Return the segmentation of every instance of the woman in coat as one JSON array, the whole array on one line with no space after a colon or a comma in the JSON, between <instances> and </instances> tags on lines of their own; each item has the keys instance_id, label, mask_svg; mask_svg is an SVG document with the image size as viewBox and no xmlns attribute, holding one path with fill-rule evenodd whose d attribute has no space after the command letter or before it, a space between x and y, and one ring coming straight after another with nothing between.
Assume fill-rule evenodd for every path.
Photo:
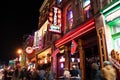
<instances>
[{"instance_id":1,"label":"woman in coat","mask_svg":"<svg viewBox=\"0 0 120 80\"><path fill-rule=\"evenodd\" d=\"M116 71L114 67L113 67L109 61L105 61L104 64L104 66L101 71L102 72L101 76L102 75L103 80L116 80Z\"/></svg>"}]
</instances>

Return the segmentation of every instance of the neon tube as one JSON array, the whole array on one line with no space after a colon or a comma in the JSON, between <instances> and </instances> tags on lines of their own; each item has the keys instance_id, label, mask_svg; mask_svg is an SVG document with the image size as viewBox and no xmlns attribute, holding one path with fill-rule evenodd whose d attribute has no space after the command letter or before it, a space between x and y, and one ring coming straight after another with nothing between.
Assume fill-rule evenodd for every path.
<instances>
[{"instance_id":1,"label":"neon tube","mask_svg":"<svg viewBox=\"0 0 120 80\"><path fill-rule=\"evenodd\" d=\"M71 32L67 34L57 41L55 42L55 46L58 47L59 47L64 44L72 40L73 39L78 37L79 36L80 36L85 33L95 28L95 24L94 19L93 19L89 21L84 24Z\"/></svg>"}]
</instances>

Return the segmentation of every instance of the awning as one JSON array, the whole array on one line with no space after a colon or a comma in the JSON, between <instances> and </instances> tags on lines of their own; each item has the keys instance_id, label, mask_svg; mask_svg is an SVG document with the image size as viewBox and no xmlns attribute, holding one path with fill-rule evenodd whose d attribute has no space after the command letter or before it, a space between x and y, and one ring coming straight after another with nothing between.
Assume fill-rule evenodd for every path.
<instances>
[{"instance_id":1,"label":"awning","mask_svg":"<svg viewBox=\"0 0 120 80\"><path fill-rule=\"evenodd\" d=\"M116 1L114 1L112 2L103 9L102 8L101 13L105 15L106 16L110 14L119 9L120 9L120 0Z\"/></svg>"},{"instance_id":2,"label":"awning","mask_svg":"<svg viewBox=\"0 0 120 80\"><path fill-rule=\"evenodd\" d=\"M90 20L85 23L81 25L75 29L71 31L58 40L55 42L55 46L58 47L59 47L74 39L92 30L95 29L95 23L94 19L92 19Z\"/></svg>"},{"instance_id":3,"label":"awning","mask_svg":"<svg viewBox=\"0 0 120 80\"><path fill-rule=\"evenodd\" d=\"M51 54L51 47L43 51L38 54L38 58L42 58L43 56L47 56L47 54Z\"/></svg>"}]
</instances>

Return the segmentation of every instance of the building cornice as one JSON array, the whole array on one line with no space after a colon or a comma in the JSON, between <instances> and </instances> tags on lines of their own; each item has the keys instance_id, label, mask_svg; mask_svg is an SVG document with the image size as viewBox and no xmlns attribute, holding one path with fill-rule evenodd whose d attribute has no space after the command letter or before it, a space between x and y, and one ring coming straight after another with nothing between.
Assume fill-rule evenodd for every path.
<instances>
[{"instance_id":1,"label":"building cornice","mask_svg":"<svg viewBox=\"0 0 120 80\"><path fill-rule=\"evenodd\" d=\"M44 8L48 1L49 0L44 0L43 4L42 5L39 10L40 13Z\"/></svg>"}]
</instances>

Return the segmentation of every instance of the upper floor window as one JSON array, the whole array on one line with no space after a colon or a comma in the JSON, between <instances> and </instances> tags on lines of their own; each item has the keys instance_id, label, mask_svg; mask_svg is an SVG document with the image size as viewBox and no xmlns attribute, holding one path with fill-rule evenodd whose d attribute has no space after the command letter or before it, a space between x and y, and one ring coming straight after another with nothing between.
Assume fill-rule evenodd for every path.
<instances>
[{"instance_id":1,"label":"upper floor window","mask_svg":"<svg viewBox=\"0 0 120 80\"><path fill-rule=\"evenodd\" d=\"M90 0L84 0L84 6L83 4L84 10L84 15L85 19L87 19L91 17L92 15L91 9Z\"/></svg>"},{"instance_id":2,"label":"upper floor window","mask_svg":"<svg viewBox=\"0 0 120 80\"><path fill-rule=\"evenodd\" d=\"M57 0L57 2L59 5L62 1L63 0Z\"/></svg>"},{"instance_id":3,"label":"upper floor window","mask_svg":"<svg viewBox=\"0 0 120 80\"><path fill-rule=\"evenodd\" d=\"M113 41L114 46L116 50L120 50L120 27L119 22L117 25L111 26L111 30Z\"/></svg>"},{"instance_id":4,"label":"upper floor window","mask_svg":"<svg viewBox=\"0 0 120 80\"><path fill-rule=\"evenodd\" d=\"M112 34L119 33L120 31L120 25L119 24L112 27Z\"/></svg>"},{"instance_id":5,"label":"upper floor window","mask_svg":"<svg viewBox=\"0 0 120 80\"><path fill-rule=\"evenodd\" d=\"M85 7L90 4L90 0L84 0L84 7Z\"/></svg>"},{"instance_id":6,"label":"upper floor window","mask_svg":"<svg viewBox=\"0 0 120 80\"><path fill-rule=\"evenodd\" d=\"M116 50L120 50L120 38L118 38L114 40L115 46L115 48Z\"/></svg>"},{"instance_id":7,"label":"upper floor window","mask_svg":"<svg viewBox=\"0 0 120 80\"><path fill-rule=\"evenodd\" d=\"M70 7L67 12L67 16L68 26L69 31L72 27L73 23L73 12Z\"/></svg>"}]
</instances>

